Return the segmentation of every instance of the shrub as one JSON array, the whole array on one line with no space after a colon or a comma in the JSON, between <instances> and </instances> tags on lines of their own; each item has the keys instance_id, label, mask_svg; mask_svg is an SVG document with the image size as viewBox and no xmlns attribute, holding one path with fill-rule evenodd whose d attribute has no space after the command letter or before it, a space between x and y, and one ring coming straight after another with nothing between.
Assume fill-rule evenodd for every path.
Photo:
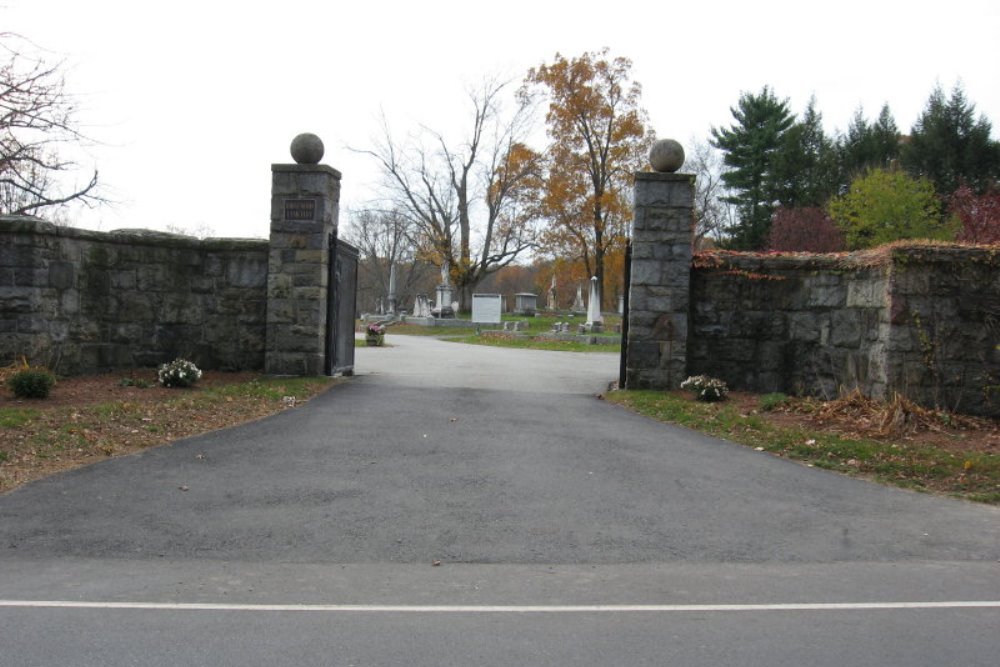
<instances>
[{"instance_id":1,"label":"shrub","mask_svg":"<svg viewBox=\"0 0 1000 667\"><path fill-rule=\"evenodd\" d=\"M788 404L790 400L788 396L780 392L775 392L762 395L760 398L760 409L764 411L773 411Z\"/></svg>"},{"instance_id":2,"label":"shrub","mask_svg":"<svg viewBox=\"0 0 1000 667\"><path fill-rule=\"evenodd\" d=\"M727 396L729 391L725 382L719 379L703 375L691 376L681 383L681 388L692 392L698 400L705 401L721 401Z\"/></svg>"},{"instance_id":3,"label":"shrub","mask_svg":"<svg viewBox=\"0 0 1000 667\"><path fill-rule=\"evenodd\" d=\"M158 379L161 385L165 387L189 387L196 383L202 376L202 371L192 362L178 358L168 364L164 364L159 367L158 374Z\"/></svg>"},{"instance_id":4,"label":"shrub","mask_svg":"<svg viewBox=\"0 0 1000 667\"><path fill-rule=\"evenodd\" d=\"M48 397L51 389L55 383L55 378L47 371L32 369L26 369L16 373L9 379L8 383L15 396L19 398L41 399Z\"/></svg>"},{"instance_id":5,"label":"shrub","mask_svg":"<svg viewBox=\"0 0 1000 667\"><path fill-rule=\"evenodd\" d=\"M774 213L768 241L768 249L773 251L826 253L842 251L845 247L844 234L823 209L814 207L794 208L781 207Z\"/></svg>"}]
</instances>

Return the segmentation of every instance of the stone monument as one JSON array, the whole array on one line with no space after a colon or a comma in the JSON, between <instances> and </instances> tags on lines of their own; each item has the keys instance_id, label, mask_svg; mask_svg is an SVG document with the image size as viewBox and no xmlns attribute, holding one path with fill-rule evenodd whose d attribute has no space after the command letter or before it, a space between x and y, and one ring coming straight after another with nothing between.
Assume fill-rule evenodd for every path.
<instances>
[{"instance_id":1,"label":"stone monument","mask_svg":"<svg viewBox=\"0 0 1000 667\"><path fill-rule=\"evenodd\" d=\"M601 311L601 296L597 276L591 277L591 286L587 314L586 330L592 333L598 333L603 331L603 319Z\"/></svg>"},{"instance_id":2,"label":"stone monument","mask_svg":"<svg viewBox=\"0 0 1000 667\"><path fill-rule=\"evenodd\" d=\"M436 289L436 304L432 312L433 316L439 318L453 318L455 311L452 304L452 294L453 290L450 281L450 268L446 259L442 264L441 269L441 274L442 282Z\"/></svg>"},{"instance_id":3,"label":"stone monument","mask_svg":"<svg viewBox=\"0 0 1000 667\"><path fill-rule=\"evenodd\" d=\"M388 291L388 296L387 315L397 315L396 279L396 264L390 260L390 267Z\"/></svg>"},{"instance_id":4,"label":"stone monument","mask_svg":"<svg viewBox=\"0 0 1000 667\"><path fill-rule=\"evenodd\" d=\"M575 298L570 311L577 314L584 314L586 311L586 307L583 300L583 285L581 284L577 286Z\"/></svg>"},{"instance_id":5,"label":"stone monument","mask_svg":"<svg viewBox=\"0 0 1000 667\"><path fill-rule=\"evenodd\" d=\"M514 313L519 315L534 316L537 309L537 295L532 293L519 293L515 295L515 306Z\"/></svg>"}]
</instances>

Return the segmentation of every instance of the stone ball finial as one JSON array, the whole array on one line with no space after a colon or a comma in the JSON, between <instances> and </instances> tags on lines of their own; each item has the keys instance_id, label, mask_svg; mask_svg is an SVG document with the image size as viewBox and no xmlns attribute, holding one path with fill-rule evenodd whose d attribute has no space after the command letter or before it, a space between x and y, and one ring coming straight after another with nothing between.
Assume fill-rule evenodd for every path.
<instances>
[{"instance_id":1,"label":"stone ball finial","mask_svg":"<svg viewBox=\"0 0 1000 667\"><path fill-rule=\"evenodd\" d=\"M649 157L650 166L657 172L673 173L680 169L685 160L685 155L684 150L680 143L672 139L662 139L655 142L650 150Z\"/></svg>"},{"instance_id":2,"label":"stone ball finial","mask_svg":"<svg viewBox=\"0 0 1000 667\"><path fill-rule=\"evenodd\" d=\"M301 164L318 164L323 157L325 149L322 141L317 135L310 133L302 133L295 137L291 142L290 151L292 156L296 163Z\"/></svg>"}]
</instances>

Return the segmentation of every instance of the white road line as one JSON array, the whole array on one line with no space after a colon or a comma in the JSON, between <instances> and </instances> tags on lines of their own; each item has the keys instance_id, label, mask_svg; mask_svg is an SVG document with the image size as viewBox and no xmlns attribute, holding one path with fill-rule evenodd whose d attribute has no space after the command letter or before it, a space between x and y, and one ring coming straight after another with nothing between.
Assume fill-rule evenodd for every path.
<instances>
[{"instance_id":1,"label":"white road line","mask_svg":"<svg viewBox=\"0 0 1000 667\"><path fill-rule=\"evenodd\" d=\"M262 604L74 601L44 600L0 600L0 608L21 608L194 611L301 612L326 613L435 613L441 614L470 613L620 613L643 612L729 612L884 610L954 609L965 608L1000 609L1000 601L942 601L896 602L816 603L733 604L624 605L346 605L324 604Z\"/></svg>"}]
</instances>

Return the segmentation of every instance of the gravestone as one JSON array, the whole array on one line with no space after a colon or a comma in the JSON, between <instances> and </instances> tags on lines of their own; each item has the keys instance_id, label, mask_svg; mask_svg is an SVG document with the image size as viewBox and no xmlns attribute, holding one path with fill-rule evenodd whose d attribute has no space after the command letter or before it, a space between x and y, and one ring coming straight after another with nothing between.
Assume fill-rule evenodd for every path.
<instances>
[{"instance_id":1,"label":"gravestone","mask_svg":"<svg viewBox=\"0 0 1000 667\"><path fill-rule=\"evenodd\" d=\"M473 294L472 299L472 321L476 323L487 323L496 324L501 322L501 318L502 298L500 294Z\"/></svg>"},{"instance_id":2,"label":"gravestone","mask_svg":"<svg viewBox=\"0 0 1000 667\"><path fill-rule=\"evenodd\" d=\"M391 315L395 315L397 311L396 282L396 264L392 261L390 264L390 272L389 277L387 314Z\"/></svg>"},{"instance_id":3,"label":"gravestone","mask_svg":"<svg viewBox=\"0 0 1000 667\"><path fill-rule=\"evenodd\" d=\"M537 295L530 293L519 293L515 295L515 307L514 314L533 316L537 309Z\"/></svg>"},{"instance_id":4,"label":"gravestone","mask_svg":"<svg viewBox=\"0 0 1000 667\"><path fill-rule=\"evenodd\" d=\"M591 332L598 333L603 331L603 319L601 311L601 296L597 278L595 275L591 280L590 296L588 305L587 316L586 329Z\"/></svg>"},{"instance_id":5,"label":"gravestone","mask_svg":"<svg viewBox=\"0 0 1000 667\"><path fill-rule=\"evenodd\" d=\"M577 286L576 294L570 311L577 314L582 314L586 313L586 307L583 300L583 287L582 284Z\"/></svg>"}]
</instances>

